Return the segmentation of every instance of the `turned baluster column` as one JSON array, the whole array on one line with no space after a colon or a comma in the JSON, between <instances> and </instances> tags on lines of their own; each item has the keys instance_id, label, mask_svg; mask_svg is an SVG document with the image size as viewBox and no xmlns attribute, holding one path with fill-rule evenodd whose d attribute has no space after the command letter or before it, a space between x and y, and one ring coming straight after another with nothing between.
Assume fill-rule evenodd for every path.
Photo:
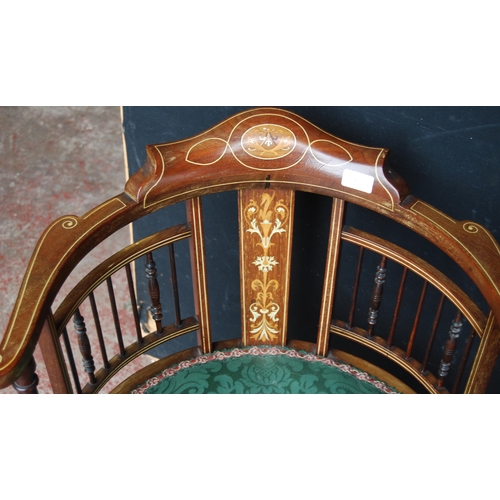
<instances>
[{"instance_id":1,"label":"turned baluster column","mask_svg":"<svg viewBox=\"0 0 500 500\"><path fill-rule=\"evenodd\" d=\"M36 363L33 357L25 369L23 373L13 384L14 389L20 394L38 394L37 386L39 381L38 377L36 373Z\"/></svg>"},{"instance_id":2,"label":"turned baluster column","mask_svg":"<svg viewBox=\"0 0 500 500\"><path fill-rule=\"evenodd\" d=\"M145 266L148 286L148 291L151 303L150 308L153 320L156 322L157 334L161 334L163 329L162 324L162 320L163 316L162 311L162 307L160 301L160 290L157 278L156 264L154 260L151 251L146 256L147 261Z\"/></svg>"},{"instance_id":3,"label":"turned baluster column","mask_svg":"<svg viewBox=\"0 0 500 500\"><path fill-rule=\"evenodd\" d=\"M95 373L95 366L91 350L91 348L84 319L81 315L78 308L75 312L73 321L76 332L78 336L78 342L80 351L82 355L82 359L85 372L88 374L90 384L96 384Z\"/></svg>"},{"instance_id":4,"label":"turned baluster column","mask_svg":"<svg viewBox=\"0 0 500 500\"><path fill-rule=\"evenodd\" d=\"M440 363L438 374L439 377L437 383L438 388L442 388L444 383L444 379L448 374L450 367L451 361L453 357L456 347L457 340L460 334L462 328L462 324L461 319L462 317L460 312L458 312L451 326L448 334L448 338L445 344L443 358Z\"/></svg>"},{"instance_id":5,"label":"turned baluster column","mask_svg":"<svg viewBox=\"0 0 500 500\"><path fill-rule=\"evenodd\" d=\"M383 295L383 290L387 272L386 265L386 257L384 256L381 260L380 264L377 268L374 281L375 283L372 294L370 307L368 315L368 334L370 337L373 335L373 331L378 319L379 314L379 310Z\"/></svg>"}]
</instances>

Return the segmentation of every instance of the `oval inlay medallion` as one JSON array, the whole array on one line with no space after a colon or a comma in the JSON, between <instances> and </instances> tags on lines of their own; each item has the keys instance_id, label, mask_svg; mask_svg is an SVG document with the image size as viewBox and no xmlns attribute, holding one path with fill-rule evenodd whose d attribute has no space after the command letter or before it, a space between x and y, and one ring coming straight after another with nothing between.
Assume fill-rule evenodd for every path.
<instances>
[{"instance_id":1,"label":"oval inlay medallion","mask_svg":"<svg viewBox=\"0 0 500 500\"><path fill-rule=\"evenodd\" d=\"M296 145L296 138L293 132L285 127L273 124L264 124L253 126L244 133L241 139L242 149L251 156L259 159L270 160L281 158L291 153L294 149Z\"/></svg>"}]
</instances>

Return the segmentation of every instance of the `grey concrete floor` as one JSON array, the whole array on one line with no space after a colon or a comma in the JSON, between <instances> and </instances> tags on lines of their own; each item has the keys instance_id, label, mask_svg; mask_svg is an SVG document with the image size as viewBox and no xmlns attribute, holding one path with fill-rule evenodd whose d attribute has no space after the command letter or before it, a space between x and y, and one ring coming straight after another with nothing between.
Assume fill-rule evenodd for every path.
<instances>
[{"instance_id":1,"label":"grey concrete floor","mask_svg":"<svg viewBox=\"0 0 500 500\"><path fill-rule=\"evenodd\" d=\"M125 172L120 107L0 107L0 200L2 211L0 218L0 339L5 331L26 268L37 241L43 231L54 219L64 215L80 215L122 191L126 176ZM118 236L123 241L130 237L126 227ZM36 357L38 365L43 364L38 352ZM9 393L14 391L9 388L0 391L0 393Z\"/></svg>"}]
</instances>

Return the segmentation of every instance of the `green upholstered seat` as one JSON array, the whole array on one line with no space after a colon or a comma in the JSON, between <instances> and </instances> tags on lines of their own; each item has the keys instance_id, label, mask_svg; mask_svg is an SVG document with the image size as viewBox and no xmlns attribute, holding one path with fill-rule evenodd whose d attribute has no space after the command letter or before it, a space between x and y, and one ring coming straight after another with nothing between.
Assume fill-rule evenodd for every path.
<instances>
[{"instance_id":1,"label":"green upholstered seat","mask_svg":"<svg viewBox=\"0 0 500 500\"><path fill-rule=\"evenodd\" d=\"M175 365L161 372L133 391L133 393L164 394L180 393L247 394L367 394L396 393L394 389L364 372L353 367L328 358L319 357L303 351L280 347L257 347L253 346L213 352Z\"/></svg>"}]
</instances>

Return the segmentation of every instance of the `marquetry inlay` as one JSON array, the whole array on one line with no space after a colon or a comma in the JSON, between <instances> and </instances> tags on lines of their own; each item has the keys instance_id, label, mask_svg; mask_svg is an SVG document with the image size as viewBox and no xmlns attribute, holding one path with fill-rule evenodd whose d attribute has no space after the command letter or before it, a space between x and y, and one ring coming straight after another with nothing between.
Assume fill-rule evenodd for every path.
<instances>
[{"instance_id":1,"label":"marquetry inlay","mask_svg":"<svg viewBox=\"0 0 500 500\"><path fill-rule=\"evenodd\" d=\"M244 344L284 344L286 339L286 320L288 312L289 267L290 269L292 226L290 222L293 211L293 195L289 190L251 190L240 193L240 239L242 254L242 268L243 278L242 283Z\"/></svg>"},{"instance_id":2,"label":"marquetry inlay","mask_svg":"<svg viewBox=\"0 0 500 500\"><path fill-rule=\"evenodd\" d=\"M277 159L285 156L291 153L296 145L296 138L292 131L285 127L271 124L265 124L252 127L244 133L241 139L242 148L250 155L254 157L269 160Z\"/></svg>"}]
</instances>

